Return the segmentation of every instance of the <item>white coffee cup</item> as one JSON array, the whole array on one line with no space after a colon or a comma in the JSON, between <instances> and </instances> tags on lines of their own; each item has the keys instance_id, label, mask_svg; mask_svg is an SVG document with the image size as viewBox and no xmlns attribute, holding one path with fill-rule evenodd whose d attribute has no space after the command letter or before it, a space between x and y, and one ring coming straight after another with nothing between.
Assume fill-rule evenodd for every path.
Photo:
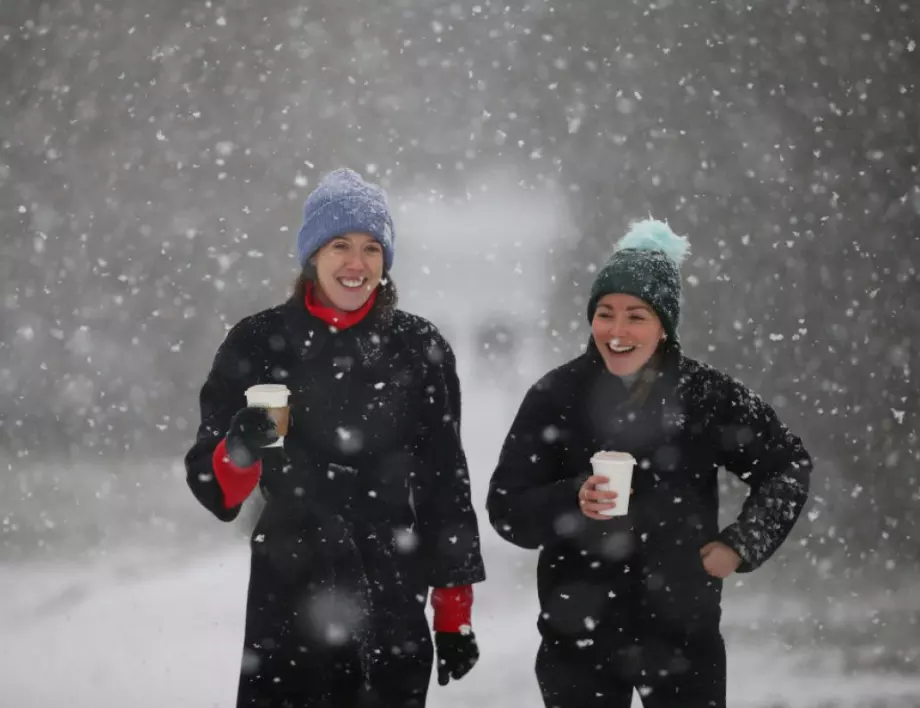
<instances>
[{"instance_id":1,"label":"white coffee cup","mask_svg":"<svg viewBox=\"0 0 920 708\"><path fill-rule=\"evenodd\" d=\"M605 477L609 481L595 485L598 491L612 491L617 492L616 504L614 508L598 512L602 515L609 516L622 516L628 513L633 471L636 461L629 453L610 451L599 451L592 456L591 461L594 475Z\"/></svg>"},{"instance_id":2,"label":"white coffee cup","mask_svg":"<svg viewBox=\"0 0 920 708\"><path fill-rule=\"evenodd\" d=\"M290 412L288 403L290 392L286 385L280 384L260 384L248 388L245 392L247 406L266 408L278 427L279 437L276 441L265 447L282 447L289 426Z\"/></svg>"}]
</instances>

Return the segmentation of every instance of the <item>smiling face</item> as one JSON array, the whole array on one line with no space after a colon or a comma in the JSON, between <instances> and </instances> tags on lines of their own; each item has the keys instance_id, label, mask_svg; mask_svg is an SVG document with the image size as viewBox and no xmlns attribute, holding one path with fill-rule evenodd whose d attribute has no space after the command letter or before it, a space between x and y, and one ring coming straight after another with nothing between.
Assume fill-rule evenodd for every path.
<instances>
[{"instance_id":1,"label":"smiling face","mask_svg":"<svg viewBox=\"0 0 920 708\"><path fill-rule=\"evenodd\" d=\"M372 237L362 233L348 233L333 239L318 250L310 259L316 271L317 295L322 302L341 311L354 311L362 307L380 282L383 275L384 259L382 246Z\"/></svg>"},{"instance_id":2,"label":"smiling face","mask_svg":"<svg viewBox=\"0 0 920 708\"><path fill-rule=\"evenodd\" d=\"M618 376L629 376L639 371L653 355L662 340L664 329L659 318L649 305L639 298L625 294L608 294L599 299L592 321L592 331L594 340L609 371Z\"/></svg>"}]
</instances>

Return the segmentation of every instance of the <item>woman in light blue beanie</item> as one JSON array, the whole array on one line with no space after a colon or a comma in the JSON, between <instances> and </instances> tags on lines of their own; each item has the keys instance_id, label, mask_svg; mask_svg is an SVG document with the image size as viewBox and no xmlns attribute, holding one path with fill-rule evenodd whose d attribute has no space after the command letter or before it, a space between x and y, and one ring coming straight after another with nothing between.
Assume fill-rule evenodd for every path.
<instances>
[{"instance_id":1,"label":"woman in light blue beanie","mask_svg":"<svg viewBox=\"0 0 920 708\"><path fill-rule=\"evenodd\" d=\"M290 705L305 708L360 705L370 708L424 708L435 656L439 684L462 678L478 660L478 647L471 623L474 584L484 580L478 528L460 430L460 390L453 350L432 323L396 308L396 291L388 272L394 259L394 230L384 190L345 168L326 175L306 200L297 246L302 271L289 301L246 318L229 331L201 391L201 422L195 444L186 456L187 482L197 499L220 520L231 521L258 486L266 503L252 536L252 557L237 708ZM280 430L265 408L247 407L246 390L261 383L289 389L287 431ZM430 590L434 640L424 610Z\"/></svg>"},{"instance_id":2,"label":"woman in light blue beanie","mask_svg":"<svg viewBox=\"0 0 920 708\"><path fill-rule=\"evenodd\" d=\"M389 275L395 256L395 233L386 195L381 187L365 180L353 170L340 168L324 176L305 201L303 209L303 223L297 237L297 253L302 270L295 286L295 296L325 306L329 306L341 313L337 319L354 317L372 307L377 300L381 309L393 309L397 301L396 289Z\"/></svg>"},{"instance_id":3,"label":"woman in light blue beanie","mask_svg":"<svg viewBox=\"0 0 920 708\"><path fill-rule=\"evenodd\" d=\"M540 551L537 580L541 611L537 624L542 638L536 661L536 675L547 708L630 708L634 689L639 691L645 708L726 708L726 652L720 628L722 582L734 573L751 572L772 557L794 525L807 499L812 461L802 442L781 423L774 410L737 380L683 354L678 335L681 311L681 267L690 243L663 222L651 219L634 223L596 277L590 292L587 313L593 332L586 352L548 373L529 390L507 436L489 490L487 505L492 526L510 543ZM752 489L736 521L720 529L718 470L724 466ZM592 458L598 453L618 464L623 485L618 494Z\"/></svg>"}]
</instances>

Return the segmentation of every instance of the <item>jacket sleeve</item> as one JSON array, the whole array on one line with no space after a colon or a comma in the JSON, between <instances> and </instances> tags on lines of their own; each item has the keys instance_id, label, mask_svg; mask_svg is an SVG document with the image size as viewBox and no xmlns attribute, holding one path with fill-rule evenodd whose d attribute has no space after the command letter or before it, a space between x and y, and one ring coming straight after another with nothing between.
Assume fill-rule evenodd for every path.
<instances>
[{"instance_id":1,"label":"jacket sleeve","mask_svg":"<svg viewBox=\"0 0 920 708\"><path fill-rule=\"evenodd\" d=\"M200 392L199 400L201 417L195 443L185 456L185 463L188 486L200 503L220 520L229 522L237 517L241 508L241 503L228 507L225 503L225 494L215 474L214 463L214 454L227 432L233 415L245 405L245 390L248 385L248 368L239 355L242 337L242 323L231 331L219 348L208 376Z\"/></svg>"},{"instance_id":2,"label":"jacket sleeve","mask_svg":"<svg viewBox=\"0 0 920 708\"><path fill-rule=\"evenodd\" d=\"M801 440L790 432L779 420L774 410L759 397L739 382L726 377L720 422L716 427L717 442L723 466L750 486L750 491L737 520L722 531L719 539L734 549L743 560L738 572L749 572L757 568L772 556L789 534L807 501L812 461Z\"/></svg>"},{"instance_id":3,"label":"jacket sleeve","mask_svg":"<svg viewBox=\"0 0 920 708\"><path fill-rule=\"evenodd\" d=\"M485 580L477 517L472 505L469 473L460 435L461 411L460 389L454 355L447 342L438 335L428 347L422 413L424 429L419 447L419 463L413 472L412 488L421 552L427 570L429 587L447 587L468 585Z\"/></svg>"},{"instance_id":4,"label":"jacket sleeve","mask_svg":"<svg viewBox=\"0 0 920 708\"><path fill-rule=\"evenodd\" d=\"M560 479L560 462L557 450L559 415L542 383L538 383L526 394L503 445L497 466L492 476L487 501L487 507L491 524L504 539L523 548L534 549L544 546L582 525L582 516L578 503L578 492L591 472Z\"/></svg>"}]
</instances>

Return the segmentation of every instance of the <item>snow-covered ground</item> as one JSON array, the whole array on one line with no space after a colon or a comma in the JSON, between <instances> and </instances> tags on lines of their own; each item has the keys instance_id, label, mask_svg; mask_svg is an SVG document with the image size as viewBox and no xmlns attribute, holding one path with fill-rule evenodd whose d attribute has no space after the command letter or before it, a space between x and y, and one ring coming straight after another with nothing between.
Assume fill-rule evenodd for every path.
<instances>
[{"instance_id":1,"label":"snow-covered ground","mask_svg":"<svg viewBox=\"0 0 920 708\"><path fill-rule=\"evenodd\" d=\"M0 564L0 705L22 708L130 706L134 708L224 708L232 706L240 654L249 548L237 529L214 522L213 532L186 546L167 523L155 527L164 543L119 542L117 528L105 534L106 553L82 556L88 560L21 561ZM920 636L920 631L879 625L880 619L855 607L834 619L836 627L877 625L876 641L853 647L826 630L827 644L815 639L817 601L778 597L751 589L749 581L727 594L725 627L729 645L730 705L757 708L873 707L920 706L920 675L916 666L891 666L872 658L888 653L903 658L909 650L892 652L886 641ZM516 550L499 540L482 518L484 550L490 580L478 588L474 620L483 659L468 678L444 688L432 685L430 707L541 705L532 669L537 644L534 554ZM513 406L484 392L469 398L463 436L468 440L477 506L482 507L489 473ZM177 478L174 499L181 506L190 496Z\"/></svg>"},{"instance_id":2,"label":"snow-covered ground","mask_svg":"<svg viewBox=\"0 0 920 708\"><path fill-rule=\"evenodd\" d=\"M129 552L91 565L19 565L0 569L0 636L0 680L4 704L21 708L128 706L136 708L223 708L232 706L240 652L248 559L247 547L242 543L181 560ZM920 678L874 673L844 675L836 651L786 647L775 634L738 633L734 628L750 628L751 618L771 613L767 599L728 605L730 673L730 705L763 708L833 706L920 706ZM532 584L521 582L522 568L530 559L491 544L487 548L491 579L479 589L474 619L483 658L470 676L445 688L433 685L430 705L434 708L471 706L541 705L531 669L538 638L535 629L536 605Z\"/></svg>"}]
</instances>

